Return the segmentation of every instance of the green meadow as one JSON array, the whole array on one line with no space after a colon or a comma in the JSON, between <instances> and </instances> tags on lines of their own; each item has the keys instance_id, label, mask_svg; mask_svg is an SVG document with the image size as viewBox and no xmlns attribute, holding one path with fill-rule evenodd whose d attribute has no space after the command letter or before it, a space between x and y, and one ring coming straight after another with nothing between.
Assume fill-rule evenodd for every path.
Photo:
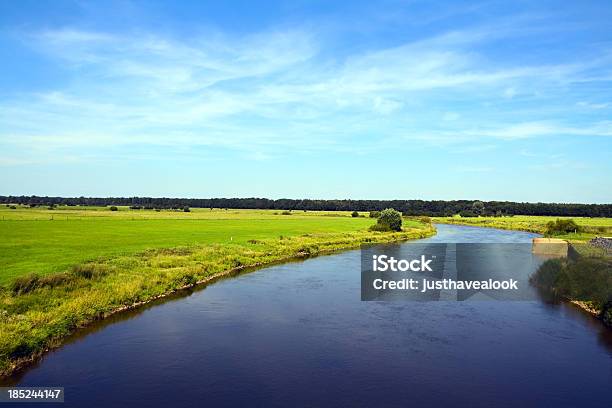
<instances>
[{"instance_id":1,"label":"green meadow","mask_svg":"<svg viewBox=\"0 0 612 408\"><path fill-rule=\"evenodd\" d=\"M353 218L349 212L312 212L294 211L289 215L283 215L283 211L251 210L193 209L189 212L166 210L132 210L120 206L118 211L111 211L107 208L66 207L53 209L20 207L14 210L2 205L0 212L0 285L6 284L16 277L24 274L33 273L44 275L60 272L74 265L104 257L125 255L148 249L209 244L223 244L246 245L248 241L316 233L341 233L365 230L374 223L373 219L362 217Z\"/></svg>"}]
</instances>

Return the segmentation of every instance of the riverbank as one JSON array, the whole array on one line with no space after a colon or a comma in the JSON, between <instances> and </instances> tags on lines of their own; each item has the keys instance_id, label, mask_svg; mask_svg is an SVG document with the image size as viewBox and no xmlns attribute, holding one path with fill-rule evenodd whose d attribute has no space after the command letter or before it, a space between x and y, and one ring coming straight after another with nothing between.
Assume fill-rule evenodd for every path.
<instances>
[{"instance_id":1,"label":"riverbank","mask_svg":"<svg viewBox=\"0 0 612 408\"><path fill-rule=\"evenodd\" d=\"M90 323L120 312L135 308L185 289L205 284L216 278L247 268L259 267L279 262L324 254L357 247L364 243L381 243L424 238L435 234L435 228L424 224L418 228L409 228L401 232L387 233L364 231L340 233L308 234L259 240L255 239L249 240L247 246L240 244L212 244L147 250L131 255L122 255L77 265L64 272L42 276L30 275L17 278L12 286L2 288L0 295L0 375L6 376L35 361L46 352L61 345L63 339Z\"/></svg>"},{"instance_id":2,"label":"riverbank","mask_svg":"<svg viewBox=\"0 0 612 408\"><path fill-rule=\"evenodd\" d=\"M563 217L523 216L514 216L510 217L433 217L432 222L443 224L460 225L530 232L544 234L547 223ZM595 254L586 243L600 233L608 233L612 220L608 218L571 218L582 228L583 232L554 236L568 241L574 253L582 256L591 257ZM604 326L611 327L612 319L612 313L606 308L602 302L578 300L569 293L575 290L574 288L561 298L562 299L603 322ZM536 284L544 289L556 291L557 283L548 282L544 284ZM594 282L586 276L578 286L586 287ZM604 256L604 252L593 247L598 257ZM601 279L601 285L605 285L605 280ZM573 275L581 275L575 271ZM565 285L570 281L566 278ZM583 294L580 299L585 299ZM572 281L577 279L573 277Z\"/></svg>"},{"instance_id":3,"label":"riverbank","mask_svg":"<svg viewBox=\"0 0 612 408\"><path fill-rule=\"evenodd\" d=\"M566 219L570 218L576 222L582 231L555 236L557 238L578 242L585 242L595 237L612 233L612 218L565 217L547 216L526 216L519 215L515 216L489 217L433 217L431 222L445 224L462 225L513 230L545 234L547 223L560 219Z\"/></svg>"}]
</instances>

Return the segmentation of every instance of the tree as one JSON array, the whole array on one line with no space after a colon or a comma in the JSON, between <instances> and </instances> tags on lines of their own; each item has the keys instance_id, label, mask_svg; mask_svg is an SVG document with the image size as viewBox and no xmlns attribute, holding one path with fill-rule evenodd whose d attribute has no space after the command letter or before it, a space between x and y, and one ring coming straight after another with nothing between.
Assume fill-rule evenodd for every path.
<instances>
[{"instance_id":1,"label":"tree","mask_svg":"<svg viewBox=\"0 0 612 408\"><path fill-rule=\"evenodd\" d=\"M477 217L477 214L470 210L464 210L460 211L459 215L464 218L471 217Z\"/></svg>"},{"instance_id":2,"label":"tree","mask_svg":"<svg viewBox=\"0 0 612 408\"><path fill-rule=\"evenodd\" d=\"M351 217L356 218L354 217L359 217L359 213L357 211L353 211L351 215Z\"/></svg>"},{"instance_id":3,"label":"tree","mask_svg":"<svg viewBox=\"0 0 612 408\"><path fill-rule=\"evenodd\" d=\"M118 211L118 208L115 206L111 206L110 209L110 211Z\"/></svg>"},{"instance_id":4,"label":"tree","mask_svg":"<svg viewBox=\"0 0 612 408\"><path fill-rule=\"evenodd\" d=\"M474 201L472 205L472 212L477 215L482 215L484 212L485 207L483 202L476 200L478 201Z\"/></svg>"},{"instance_id":5,"label":"tree","mask_svg":"<svg viewBox=\"0 0 612 408\"><path fill-rule=\"evenodd\" d=\"M545 235L558 235L570 233L575 232L579 232L580 228L573 219L557 219L556 221L552 221L546 224L546 228Z\"/></svg>"},{"instance_id":6,"label":"tree","mask_svg":"<svg viewBox=\"0 0 612 408\"><path fill-rule=\"evenodd\" d=\"M392 208L387 208L381 212L376 225L373 226L372 230L385 231L401 231L402 227L402 214L394 209Z\"/></svg>"}]
</instances>

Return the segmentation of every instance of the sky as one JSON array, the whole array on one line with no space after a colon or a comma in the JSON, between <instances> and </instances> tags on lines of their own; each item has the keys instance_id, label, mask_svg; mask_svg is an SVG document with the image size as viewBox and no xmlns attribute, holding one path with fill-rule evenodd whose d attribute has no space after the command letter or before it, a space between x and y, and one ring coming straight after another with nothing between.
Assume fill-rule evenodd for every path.
<instances>
[{"instance_id":1,"label":"sky","mask_svg":"<svg viewBox=\"0 0 612 408\"><path fill-rule=\"evenodd\" d=\"M314 198L327 199L468 199L549 202L611 203L612 193L612 4L608 1L334 1L300 1L263 2L241 1L8 1L0 1L0 195Z\"/></svg>"}]
</instances>

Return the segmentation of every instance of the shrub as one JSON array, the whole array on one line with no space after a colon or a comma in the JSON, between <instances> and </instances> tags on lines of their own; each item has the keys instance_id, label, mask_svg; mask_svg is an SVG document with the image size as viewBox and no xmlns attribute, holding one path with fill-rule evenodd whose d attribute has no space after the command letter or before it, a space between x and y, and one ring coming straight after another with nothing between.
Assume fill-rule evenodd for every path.
<instances>
[{"instance_id":1,"label":"shrub","mask_svg":"<svg viewBox=\"0 0 612 408\"><path fill-rule=\"evenodd\" d=\"M402 225L402 217L401 213L391 208L389 208L382 211L375 226L371 227L371 230L376 231L401 231Z\"/></svg>"},{"instance_id":2,"label":"shrub","mask_svg":"<svg viewBox=\"0 0 612 408\"><path fill-rule=\"evenodd\" d=\"M13 205L9 207L9 208L14 210L18 208L17 207Z\"/></svg>"},{"instance_id":3,"label":"shrub","mask_svg":"<svg viewBox=\"0 0 612 408\"><path fill-rule=\"evenodd\" d=\"M351 214L351 217L356 218L354 217L359 217L359 213L357 211L353 211Z\"/></svg>"},{"instance_id":4,"label":"shrub","mask_svg":"<svg viewBox=\"0 0 612 408\"><path fill-rule=\"evenodd\" d=\"M59 273L55 274L49 275L39 278L37 286L42 287L49 287L51 288L70 283L74 278L65 273Z\"/></svg>"},{"instance_id":5,"label":"shrub","mask_svg":"<svg viewBox=\"0 0 612 408\"><path fill-rule=\"evenodd\" d=\"M11 286L11 290L16 294L23 294L28 293L34 290L38 285L39 280L39 276L33 273L24 276L18 277L14 280Z\"/></svg>"},{"instance_id":6,"label":"shrub","mask_svg":"<svg viewBox=\"0 0 612 408\"><path fill-rule=\"evenodd\" d=\"M109 268L104 265L99 265L91 263L86 264L82 264L76 265L72 267L72 272L74 276L80 277L86 279L91 279L100 277L105 275L109 272Z\"/></svg>"},{"instance_id":7,"label":"shrub","mask_svg":"<svg viewBox=\"0 0 612 408\"><path fill-rule=\"evenodd\" d=\"M187 206L186 205L183 209L183 212L190 212L190 208Z\"/></svg>"},{"instance_id":8,"label":"shrub","mask_svg":"<svg viewBox=\"0 0 612 408\"><path fill-rule=\"evenodd\" d=\"M281 213L283 215L291 215L291 211L288 211L286 210Z\"/></svg>"},{"instance_id":9,"label":"shrub","mask_svg":"<svg viewBox=\"0 0 612 408\"><path fill-rule=\"evenodd\" d=\"M375 224L369 228L370 231L389 232L391 231L391 229L388 225L379 223L377 223Z\"/></svg>"},{"instance_id":10,"label":"shrub","mask_svg":"<svg viewBox=\"0 0 612 408\"><path fill-rule=\"evenodd\" d=\"M612 290L608 282L612 281L612 271L606 259L591 257L580 257L575 260L565 260L553 259L544 262L530 278L531 283L560 297L575 300L588 301L602 311L602 315L606 313L606 307L612 300Z\"/></svg>"},{"instance_id":11,"label":"shrub","mask_svg":"<svg viewBox=\"0 0 612 408\"><path fill-rule=\"evenodd\" d=\"M110 209L110 211L118 211L118 208L115 206L111 206Z\"/></svg>"},{"instance_id":12,"label":"shrub","mask_svg":"<svg viewBox=\"0 0 612 408\"><path fill-rule=\"evenodd\" d=\"M422 216L418 219L421 223L426 224L431 224L431 218L427 216Z\"/></svg>"},{"instance_id":13,"label":"shrub","mask_svg":"<svg viewBox=\"0 0 612 408\"><path fill-rule=\"evenodd\" d=\"M464 218L473 217L477 217L477 214L470 210L464 210L460 211L459 215Z\"/></svg>"},{"instance_id":14,"label":"shrub","mask_svg":"<svg viewBox=\"0 0 612 408\"><path fill-rule=\"evenodd\" d=\"M142 207L138 205L133 205L128 208L135 210L140 210Z\"/></svg>"},{"instance_id":15,"label":"shrub","mask_svg":"<svg viewBox=\"0 0 612 408\"><path fill-rule=\"evenodd\" d=\"M560 259L551 259L544 262L538 269L536 273L529 277L530 283L531 283L539 287L545 288L549 290L553 291L557 290L557 283L562 270L564 266L564 262Z\"/></svg>"},{"instance_id":16,"label":"shrub","mask_svg":"<svg viewBox=\"0 0 612 408\"><path fill-rule=\"evenodd\" d=\"M608 301L602 308L601 315L601 317L603 321L606 326L612 327L612 301Z\"/></svg>"},{"instance_id":17,"label":"shrub","mask_svg":"<svg viewBox=\"0 0 612 408\"><path fill-rule=\"evenodd\" d=\"M556 221L552 221L547 223L545 233L547 235L557 235L566 234L572 232L579 232L580 228L573 219L557 219Z\"/></svg>"}]
</instances>

